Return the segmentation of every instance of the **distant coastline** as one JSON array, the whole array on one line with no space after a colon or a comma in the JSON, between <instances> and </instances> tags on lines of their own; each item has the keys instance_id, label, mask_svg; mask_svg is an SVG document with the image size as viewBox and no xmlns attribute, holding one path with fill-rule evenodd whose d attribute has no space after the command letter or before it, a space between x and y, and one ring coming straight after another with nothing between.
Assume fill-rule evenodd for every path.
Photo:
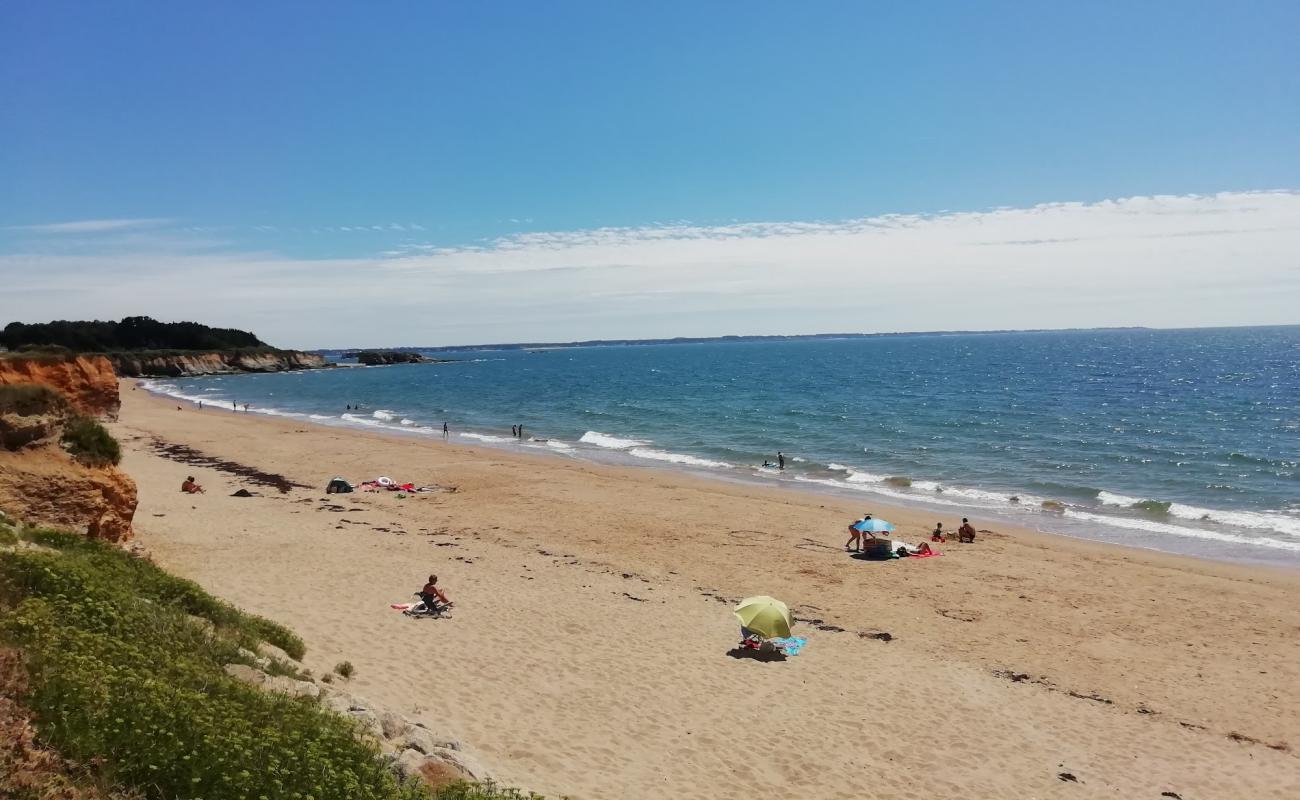
<instances>
[{"instance_id":1,"label":"distant coastline","mask_svg":"<svg viewBox=\"0 0 1300 800\"><path fill-rule=\"evenodd\" d=\"M341 356L362 350L381 350L393 352L435 352L544 350L586 347L667 345L682 344L764 342L918 337L929 336L992 335L1015 333L1045 333L1146 331L1155 329L1145 326L1120 326L1093 328L968 330L948 330L864 333L832 333L777 335L727 335L707 337L686 337L627 339L599 339L563 342L528 342L435 346L399 346L379 348L317 348L307 352Z\"/></svg>"}]
</instances>

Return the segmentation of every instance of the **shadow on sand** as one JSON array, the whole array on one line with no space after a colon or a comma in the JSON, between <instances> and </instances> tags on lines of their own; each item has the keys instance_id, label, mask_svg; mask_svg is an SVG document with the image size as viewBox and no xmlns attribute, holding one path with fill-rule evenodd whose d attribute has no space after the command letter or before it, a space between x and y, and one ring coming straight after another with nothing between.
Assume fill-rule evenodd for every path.
<instances>
[{"instance_id":1,"label":"shadow on sand","mask_svg":"<svg viewBox=\"0 0 1300 800\"><path fill-rule=\"evenodd\" d=\"M765 663L772 662L782 662L787 660L787 656L779 650L758 650L737 647L728 651L726 655L734 659L744 659L757 661Z\"/></svg>"}]
</instances>

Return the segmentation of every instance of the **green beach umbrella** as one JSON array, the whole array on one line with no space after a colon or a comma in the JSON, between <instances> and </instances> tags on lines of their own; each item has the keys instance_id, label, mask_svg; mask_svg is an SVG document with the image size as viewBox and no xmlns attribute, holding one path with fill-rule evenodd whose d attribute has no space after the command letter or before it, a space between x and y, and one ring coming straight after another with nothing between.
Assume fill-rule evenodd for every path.
<instances>
[{"instance_id":1,"label":"green beach umbrella","mask_svg":"<svg viewBox=\"0 0 1300 800\"><path fill-rule=\"evenodd\" d=\"M785 603L768 596L755 596L742 600L734 609L734 614L744 628L766 639L789 637L792 620L790 612Z\"/></svg>"}]
</instances>

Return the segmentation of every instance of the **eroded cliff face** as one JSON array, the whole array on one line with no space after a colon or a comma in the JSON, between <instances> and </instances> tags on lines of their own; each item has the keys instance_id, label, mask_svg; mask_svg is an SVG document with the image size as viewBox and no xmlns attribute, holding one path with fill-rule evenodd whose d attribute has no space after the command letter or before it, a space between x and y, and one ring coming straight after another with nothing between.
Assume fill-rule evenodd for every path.
<instances>
[{"instance_id":1,"label":"eroded cliff face","mask_svg":"<svg viewBox=\"0 0 1300 800\"><path fill-rule=\"evenodd\" d=\"M275 351L263 353L220 352L170 355L134 354L115 354L111 357L119 375L130 377L152 376L167 377L192 376L249 372L276 372L327 367L328 363L323 356L299 351Z\"/></svg>"},{"instance_id":2,"label":"eroded cliff face","mask_svg":"<svg viewBox=\"0 0 1300 800\"><path fill-rule=\"evenodd\" d=\"M122 543L133 536L131 525L137 502L136 484L115 466L91 466L75 460L61 445L66 426L75 416L116 417L120 404L116 377L109 360L101 356L64 357L0 358L0 386L40 384L58 391L65 398L38 410L0 407L0 509L10 516L30 524L44 525L82 532L91 537Z\"/></svg>"},{"instance_id":3,"label":"eroded cliff face","mask_svg":"<svg viewBox=\"0 0 1300 800\"><path fill-rule=\"evenodd\" d=\"M0 385L35 384L48 386L62 393L77 412L90 416L116 419L120 406L117 378L111 362L103 356L32 357L9 356L0 358Z\"/></svg>"},{"instance_id":4,"label":"eroded cliff face","mask_svg":"<svg viewBox=\"0 0 1300 800\"><path fill-rule=\"evenodd\" d=\"M76 462L59 448L56 436L52 442L15 451L0 450L0 510L27 523L83 532L88 536L119 543L129 541L133 537L132 522L138 500L135 483L116 467L88 467Z\"/></svg>"}]
</instances>

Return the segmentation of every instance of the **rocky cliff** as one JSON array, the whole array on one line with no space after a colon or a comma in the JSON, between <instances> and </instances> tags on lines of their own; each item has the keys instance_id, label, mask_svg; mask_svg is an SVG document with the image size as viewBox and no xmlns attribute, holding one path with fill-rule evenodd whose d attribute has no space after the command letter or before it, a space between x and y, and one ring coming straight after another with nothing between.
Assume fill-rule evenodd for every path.
<instances>
[{"instance_id":1,"label":"rocky cliff","mask_svg":"<svg viewBox=\"0 0 1300 800\"><path fill-rule=\"evenodd\" d=\"M65 396L74 410L84 415L115 419L120 406L116 376L109 360L102 356L0 356L0 386L33 384L49 386Z\"/></svg>"},{"instance_id":2,"label":"rocky cliff","mask_svg":"<svg viewBox=\"0 0 1300 800\"><path fill-rule=\"evenodd\" d=\"M112 458L90 459L76 448L76 434L66 436L70 428L98 427L86 421L70 400L52 392L34 392L27 386L0 386L0 511L29 523L83 532L88 536L122 543L133 536L131 524L137 503L136 484L115 466L116 446ZM80 454L75 458L67 447Z\"/></svg>"},{"instance_id":3,"label":"rocky cliff","mask_svg":"<svg viewBox=\"0 0 1300 800\"><path fill-rule=\"evenodd\" d=\"M288 350L269 351L232 351L201 353L117 353L110 356L119 375L130 377L174 377L253 372L273 372L322 368L330 366L324 357L317 354Z\"/></svg>"}]
</instances>

